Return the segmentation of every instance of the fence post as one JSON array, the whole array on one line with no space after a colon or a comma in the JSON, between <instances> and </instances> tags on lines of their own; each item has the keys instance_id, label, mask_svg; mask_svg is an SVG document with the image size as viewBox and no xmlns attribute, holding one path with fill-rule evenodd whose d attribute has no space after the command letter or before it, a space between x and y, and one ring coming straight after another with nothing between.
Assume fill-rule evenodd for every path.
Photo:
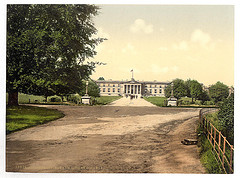
<instances>
[{"instance_id":1,"label":"fence post","mask_svg":"<svg viewBox=\"0 0 240 178\"><path fill-rule=\"evenodd\" d=\"M232 169L233 171L232 167L233 157L233 145L229 146L231 147L230 150L231 148L230 157L230 169L231 173L233 173Z\"/></svg>"},{"instance_id":2,"label":"fence post","mask_svg":"<svg viewBox=\"0 0 240 178\"><path fill-rule=\"evenodd\" d=\"M211 132L211 145L212 143L212 137L213 139L212 132L212 126L210 122Z\"/></svg>"},{"instance_id":3,"label":"fence post","mask_svg":"<svg viewBox=\"0 0 240 178\"><path fill-rule=\"evenodd\" d=\"M219 130L219 145L218 143L219 152L218 153L220 159L221 154L220 156L221 150L221 132Z\"/></svg>"},{"instance_id":4,"label":"fence post","mask_svg":"<svg viewBox=\"0 0 240 178\"><path fill-rule=\"evenodd\" d=\"M215 148L216 136L216 128L214 126L214 150Z\"/></svg>"},{"instance_id":5,"label":"fence post","mask_svg":"<svg viewBox=\"0 0 240 178\"><path fill-rule=\"evenodd\" d=\"M224 159L225 155L225 147L226 141L226 137L223 136L223 140L224 138L223 143L223 151L222 164L222 165L225 170L224 163L224 161L225 157Z\"/></svg>"}]
</instances>

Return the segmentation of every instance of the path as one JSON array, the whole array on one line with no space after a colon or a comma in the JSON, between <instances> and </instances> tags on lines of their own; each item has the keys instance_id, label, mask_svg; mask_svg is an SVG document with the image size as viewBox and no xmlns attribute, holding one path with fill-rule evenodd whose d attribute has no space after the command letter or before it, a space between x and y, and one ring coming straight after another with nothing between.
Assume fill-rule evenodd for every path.
<instances>
[{"instance_id":1,"label":"path","mask_svg":"<svg viewBox=\"0 0 240 178\"><path fill-rule=\"evenodd\" d=\"M157 173L203 173L205 172L198 158L198 149L196 145L185 146L180 143L184 138L196 138L195 132L197 120L196 116L199 110L195 109L147 107L101 106L86 107L72 106L53 106L45 105L44 107L59 109L65 113L66 117L51 122L7 135L7 156L6 170L12 172L92 172L118 173L122 172L127 173L133 172L134 173L152 172Z\"/></svg>"},{"instance_id":2,"label":"path","mask_svg":"<svg viewBox=\"0 0 240 178\"><path fill-rule=\"evenodd\" d=\"M124 97L120 99L113 102L108 105L113 106L135 106L133 107L137 106L141 106L154 107L158 107L149 102L141 98L134 99L130 99L130 97Z\"/></svg>"}]
</instances>

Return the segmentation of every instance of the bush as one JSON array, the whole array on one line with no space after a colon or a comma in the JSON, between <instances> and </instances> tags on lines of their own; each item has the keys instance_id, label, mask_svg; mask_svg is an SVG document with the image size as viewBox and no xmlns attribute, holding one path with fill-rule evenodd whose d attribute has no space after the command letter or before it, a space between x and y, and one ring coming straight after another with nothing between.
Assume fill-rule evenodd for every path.
<instances>
[{"instance_id":1,"label":"bush","mask_svg":"<svg viewBox=\"0 0 240 178\"><path fill-rule=\"evenodd\" d=\"M62 101L60 97L51 97L50 100L52 102L61 102Z\"/></svg>"},{"instance_id":2,"label":"bush","mask_svg":"<svg viewBox=\"0 0 240 178\"><path fill-rule=\"evenodd\" d=\"M68 96L68 101L72 102L76 104L77 104L81 101L81 97L77 94L74 95L74 94Z\"/></svg>"},{"instance_id":3,"label":"bush","mask_svg":"<svg viewBox=\"0 0 240 178\"><path fill-rule=\"evenodd\" d=\"M206 101L205 100L204 105L214 105L215 104L214 101Z\"/></svg>"},{"instance_id":4,"label":"bush","mask_svg":"<svg viewBox=\"0 0 240 178\"><path fill-rule=\"evenodd\" d=\"M218 116L220 124L222 127L223 128L222 133L226 136L228 141L232 144L233 144L234 140L234 95L232 94L228 99L224 100L223 104L220 105L220 110L218 114Z\"/></svg>"}]
</instances>

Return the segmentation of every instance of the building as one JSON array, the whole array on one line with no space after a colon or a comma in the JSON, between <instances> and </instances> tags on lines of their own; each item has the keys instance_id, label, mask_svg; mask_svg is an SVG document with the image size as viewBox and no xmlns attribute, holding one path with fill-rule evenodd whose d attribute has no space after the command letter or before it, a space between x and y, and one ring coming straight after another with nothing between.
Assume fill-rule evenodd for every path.
<instances>
[{"instance_id":1,"label":"building","mask_svg":"<svg viewBox=\"0 0 240 178\"><path fill-rule=\"evenodd\" d=\"M168 82L148 81L137 81L133 78L129 81L124 81L104 80L97 80L96 82L98 85L100 89L100 95L103 96L123 96L134 95L139 97L144 96L159 96L164 97L164 89L172 82Z\"/></svg>"}]
</instances>

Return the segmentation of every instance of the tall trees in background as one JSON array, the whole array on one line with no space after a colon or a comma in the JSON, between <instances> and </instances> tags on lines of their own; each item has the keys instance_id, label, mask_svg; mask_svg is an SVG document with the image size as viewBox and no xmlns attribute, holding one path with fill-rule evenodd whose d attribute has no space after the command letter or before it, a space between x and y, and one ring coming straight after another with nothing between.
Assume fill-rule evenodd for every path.
<instances>
[{"instance_id":1,"label":"tall trees in background","mask_svg":"<svg viewBox=\"0 0 240 178\"><path fill-rule=\"evenodd\" d=\"M213 99L215 103L221 101L222 101L227 98L229 94L229 90L228 86L218 81L216 84L212 85L209 89L209 96Z\"/></svg>"},{"instance_id":2,"label":"tall trees in background","mask_svg":"<svg viewBox=\"0 0 240 178\"><path fill-rule=\"evenodd\" d=\"M105 39L101 38L92 38L97 32L92 20L93 17L98 14L98 8L94 5L88 5L8 5L7 10L7 91L9 94L9 105L18 105L18 92L48 96L54 94L61 95L78 92L81 87L83 79L87 79L94 69L97 63L92 61L87 60L96 55L95 47Z\"/></svg>"},{"instance_id":3,"label":"tall trees in background","mask_svg":"<svg viewBox=\"0 0 240 178\"><path fill-rule=\"evenodd\" d=\"M178 98L178 99L187 95L187 88L183 80L181 79L176 79L172 81L173 85L173 91L174 97ZM171 95L172 86L170 85L168 85L165 89L165 95L166 97L170 97Z\"/></svg>"},{"instance_id":4,"label":"tall trees in background","mask_svg":"<svg viewBox=\"0 0 240 178\"><path fill-rule=\"evenodd\" d=\"M202 105L205 101L213 100L216 103L225 99L229 96L229 90L228 86L220 82L218 82L210 87L209 90L209 95L207 91L203 90L203 86L197 80L193 80L189 79L186 81L184 81L180 79L176 79L172 81L173 85L173 91L174 97L179 98L187 96L192 98L192 103L194 99L197 100L197 99L202 101ZM165 95L166 97L170 97L171 93L171 90L172 86L170 85L168 85L165 90Z\"/></svg>"}]
</instances>

